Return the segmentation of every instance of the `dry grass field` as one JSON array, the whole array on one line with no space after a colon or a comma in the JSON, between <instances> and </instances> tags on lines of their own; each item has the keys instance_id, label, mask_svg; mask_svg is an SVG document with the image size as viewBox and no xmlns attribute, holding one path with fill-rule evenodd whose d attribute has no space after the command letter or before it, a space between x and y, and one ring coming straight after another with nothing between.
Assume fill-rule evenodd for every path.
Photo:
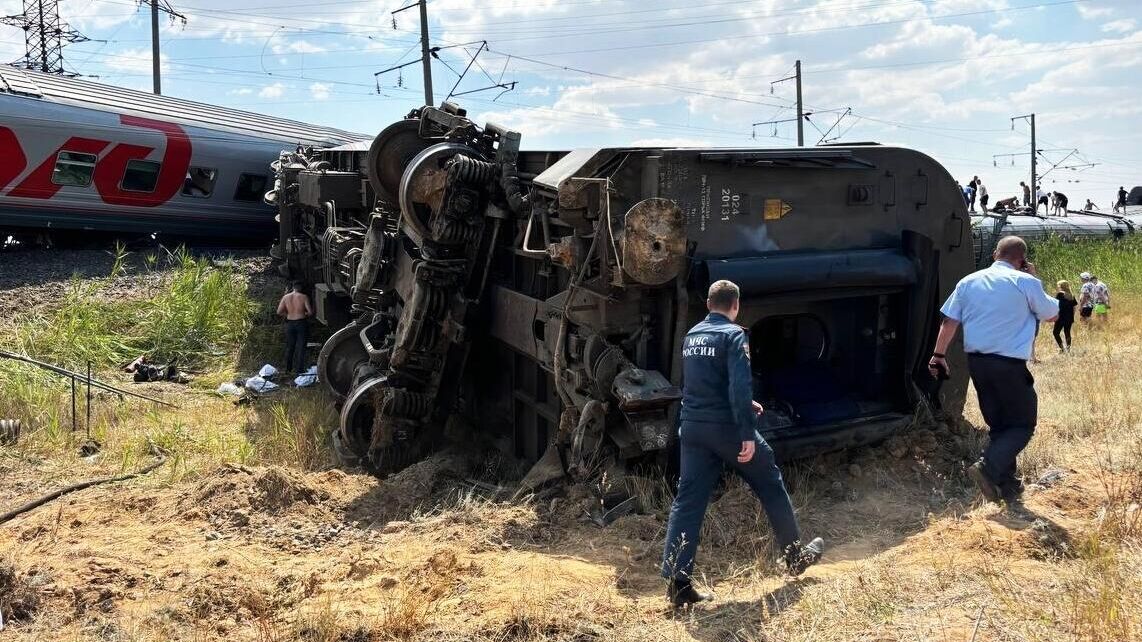
<instances>
[{"instance_id":1,"label":"dry grass field","mask_svg":"<svg viewBox=\"0 0 1142 642\"><path fill-rule=\"evenodd\" d=\"M25 430L15 445L0 446L0 512L73 481L134 470L150 461L154 448L168 453L167 463L146 477L79 491L0 525L0 640L69 642L466 640L763 641L1112 642L1142 639L1142 387L1135 364L1142 349L1142 293L1121 282L1107 327L1078 329L1074 351L1058 355L1048 331L1040 336L1035 374L1041 402L1039 430L1021 462L1032 487L1023 512L982 504L962 474L987 434L965 423L924 425L881 446L795 463L786 470L804 531L830 543L823 562L795 581L775 571L767 526L755 499L736 481L719 492L704 530L698 571L717 599L688 612L669 613L656 572L668 502L663 482L636 480L641 509L602 529L583 517L593 501L588 488L572 487L514 503L498 500L485 490L510 466L478 442L434 457L384 481L331 467L326 434L336 418L318 391L293 391L242 406L211 392L219 383L276 357L277 333L267 306L281 287L265 262L251 258L216 266L194 259L171 267L130 256L112 279L95 276L11 288L6 296L29 301L0 318L0 349L19 349L75 367L93 359L100 377L133 387L113 365L155 345L184 356L196 379L191 384L141 384L130 389L178 403L177 410L96 394L90 431L102 448L94 458L75 455L85 437L82 399L77 432L72 432L67 385L21 365L0 362L0 418L22 418ZM972 403L967 422L982 423Z\"/></svg>"}]
</instances>

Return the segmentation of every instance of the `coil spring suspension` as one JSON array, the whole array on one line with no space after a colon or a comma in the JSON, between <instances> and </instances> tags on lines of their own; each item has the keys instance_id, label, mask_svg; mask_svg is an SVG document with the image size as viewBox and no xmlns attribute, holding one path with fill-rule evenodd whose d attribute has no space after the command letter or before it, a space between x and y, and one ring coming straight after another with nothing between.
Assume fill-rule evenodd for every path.
<instances>
[{"instance_id":1,"label":"coil spring suspension","mask_svg":"<svg viewBox=\"0 0 1142 642\"><path fill-rule=\"evenodd\" d=\"M478 160L462 154L457 154L452 160L448 168L449 178L468 183L472 183L480 185L489 183L495 179L497 167L494 163Z\"/></svg>"},{"instance_id":2,"label":"coil spring suspension","mask_svg":"<svg viewBox=\"0 0 1142 642\"><path fill-rule=\"evenodd\" d=\"M469 244L478 240L479 228L461 220L447 220L442 217L437 219L438 222L434 225L433 238L436 242L447 245Z\"/></svg>"},{"instance_id":3,"label":"coil spring suspension","mask_svg":"<svg viewBox=\"0 0 1142 642\"><path fill-rule=\"evenodd\" d=\"M389 447L395 439L394 428L405 427L410 429L430 414L432 398L428 395L398 388L383 387L374 392L374 417L370 450Z\"/></svg>"}]
</instances>

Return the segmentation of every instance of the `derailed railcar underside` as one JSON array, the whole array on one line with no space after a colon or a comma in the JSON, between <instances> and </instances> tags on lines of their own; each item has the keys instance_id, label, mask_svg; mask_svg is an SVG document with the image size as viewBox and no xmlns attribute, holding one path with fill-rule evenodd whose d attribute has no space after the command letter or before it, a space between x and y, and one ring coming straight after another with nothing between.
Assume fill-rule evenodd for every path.
<instances>
[{"instance_id":1,"label":"derailed railcar underside","mask_svg":"<svg viewBox=\"0 0 1142 642\"><path fill-rule=\"evenodd\" d=\"M704 289L714 280L727 277L742 286L741 324L750 329L756 396L768 408L761 430L780 453L800 455L880 440L909 423L918 404L943 402L944 410L959 413L966 385L961 367L936 397L924 363L936 330L939 302L973 265L967 212L950 176L932 159L911 150L874 146L771 150L721 150L623 148L520 153L519 135L490 125L480 129L453 106L417 110L379 135L369 152L346 150L283 156L278 186L282 249L292 273L313 283L320 317L343 328L322 348L320 378L342 404L339 444L381 473L397 469L434 449L449 419L505 436L518 457L544 461L530 481L565 471L584 475L611 464L667 451L676 433L682 333L704 315Z\"/></svg>"}]
</instances>

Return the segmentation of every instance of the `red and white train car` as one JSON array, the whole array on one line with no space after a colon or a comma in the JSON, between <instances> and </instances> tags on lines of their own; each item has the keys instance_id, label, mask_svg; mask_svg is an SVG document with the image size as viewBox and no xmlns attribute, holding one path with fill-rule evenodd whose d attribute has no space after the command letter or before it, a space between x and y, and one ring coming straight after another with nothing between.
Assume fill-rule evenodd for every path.
<instances>
[{"instance_id":1,"label":"red and white train car","mask_svg":"<svg viewBox=\"0 0 1142 642\"><path fill-rule=\"evenodd\" d=\"M302 145L324 148L372 138L356 133L80 80L0 66L0 232L53 229L153 233L241 238L271 238L276 234L275 209L263 202L264 193L273 188L270 166L282 150Z\"/></svg>"}]
</instances>

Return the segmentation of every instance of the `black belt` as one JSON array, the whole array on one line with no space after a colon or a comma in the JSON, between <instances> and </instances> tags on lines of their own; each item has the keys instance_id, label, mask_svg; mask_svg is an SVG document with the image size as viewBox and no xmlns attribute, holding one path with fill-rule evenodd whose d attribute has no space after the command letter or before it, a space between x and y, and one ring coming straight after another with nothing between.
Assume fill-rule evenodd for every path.
<instances>
[{"instance_id":1,"label":"black belt","mask_svg":"<svg viewBox=\"0 0 1142 642\"><path fill-rule=\"evenodd\" d=\"M976 358L992 360L1006 361L1021 364L1025 364L1027 360L1019 358L1011 357L1004 355L989 353L984 353L968 352L967 354L969 358Z\"/></svg>"}]
</instances>

